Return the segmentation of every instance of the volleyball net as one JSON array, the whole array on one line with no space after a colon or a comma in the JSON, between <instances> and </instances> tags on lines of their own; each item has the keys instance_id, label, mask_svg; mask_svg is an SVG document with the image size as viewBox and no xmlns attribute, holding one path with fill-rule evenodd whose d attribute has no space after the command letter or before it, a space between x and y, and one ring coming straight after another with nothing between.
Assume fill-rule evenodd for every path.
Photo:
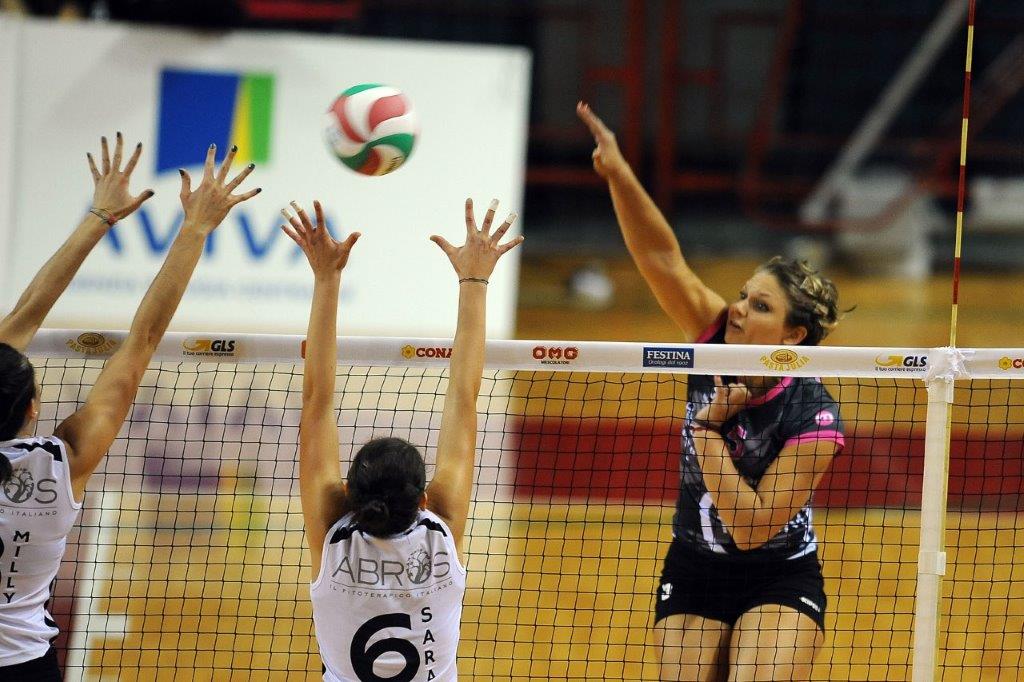
<instances>
[{"instance_id":1,"label":"volleyball net","mask_svg":"<svg viewBox=\"0 0 1024 682\"><path fill-rule=\"evenodd\" d=\"M1024 349L796 348L573 342L490 341L479 407L479 456L465 549L468 571L458 666L464 680L659 679L652 629L656 584L671 537L688 374L819 376L840 405L846 444L814 494L814 519L828 595L826 643L815 664L813 679L909 679L916 654L920 679L933 679L929 660L949 679L1018 676L1024 668L1024 562L1014 560L1024 542ZM296 473L304 343L301 337L167 334L118 440L93 478L55 586L51 612L63 630L58 646L69 678L125 677L242 679L321 674L308 595L309 558L304 542ZM342 471L360 444L375 436L399 436L421 447L431 472L446 382L450 339L344 338L339 345L338 397ZM30 349L42 392L41 435L79 407L124 333L45 330ZM30 495L33 482L20 480L2 490L9 498Z\"/></svg>"}]
</instances>

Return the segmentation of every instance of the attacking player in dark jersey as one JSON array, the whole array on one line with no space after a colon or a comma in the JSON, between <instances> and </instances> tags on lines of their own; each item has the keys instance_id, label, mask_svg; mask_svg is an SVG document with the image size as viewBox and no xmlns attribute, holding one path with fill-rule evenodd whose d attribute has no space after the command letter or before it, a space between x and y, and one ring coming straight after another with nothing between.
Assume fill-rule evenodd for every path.
<instances>
[{"instance_id":1,"label":"attacking player in dark jersey","mask_svg":"<svg viewBox=\"0 0 1024 682\"><path fill-rule=\"evenodd\" d=\"M680 467L681 477L673 534L656 597L655 624L663 680L808 680L815 654L824 642L825 596L810 505L811 494L844 444L838 406L819 381L804 378L691 376ZM613 132L582 102L576 111L595 137L594 168L608 183L616 214L629 251L662 308L682 330L688 342L815 346L834 328L839 318L835 285L800 262L774 258L757 269L731 304L706 286L687 265L674 232L620 154Z\"/></svg>"},{"instance_id":2,"label":"attacking player in dark jersey","mask_svg":"<svg viewBox=\"0 0 1024 682\"><path fill-rule=\"evenodd\" d=\"M231 194L253 169L252 164L227 183L227 174L236 149L231 149L219 170L215 166L215 146L209 148L202 183L192 191L189 174L182 170L181 201L185 218L161 269L139 305L127 337L104 366L83 405L59 424L51 437L33 437L40 408L33 367L24 353L38 329L93 247L116 222L133 212L154 193L147 191L133 197L128 191L130 177L143 149L140 143L122 168L123 138L118 132L112 158L105 137L99 166L88 156L95 187L92 208L77 229L38 273L10 313L0 321L0 561L6 569L0 608L0 680L46 682L61 680L56 653L50 644L58 629L46 610L52 582L57 573L69 533L81 507L88 481L119 433L152 356L174 314L201 255L206 239L233 206L257 194L259 188L239 195Z\"/></svg>"}]
</instances>

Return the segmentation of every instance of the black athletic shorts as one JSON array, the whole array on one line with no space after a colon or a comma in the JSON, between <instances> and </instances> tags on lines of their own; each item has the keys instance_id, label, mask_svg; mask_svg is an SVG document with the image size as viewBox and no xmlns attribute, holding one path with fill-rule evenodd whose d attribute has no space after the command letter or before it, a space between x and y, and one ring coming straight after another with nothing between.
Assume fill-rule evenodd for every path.
<instances>
[{"instance_id":1,"label":"black athletic shorts","mask_svg":"<svg viewBox=\"0 0 1024 682\"><path fill-rule=\"evenodd\" d=\"M44 656L29 661L9 666L0 666L0 679L4 682L61 682L62 678L58 663L56 650L52 646Z\"/></svg>"},{"instance_id":2,"label":"black athletic shorts","mask_svg":"<svg viewBox=\"0 0 1024 682\"><path fill-rule=\"evenodd\" d=\"M747 611L762 605L779 605L791 608L811 618L824 633L824 616L827 603L821 569L815 553L794 559L762 561L738 560L731 557L699 553L677 541L673 541L668 552L655 598L655 622L672 615L691 614L723 622L731 626Z\"/></svg>"}]
</instances>

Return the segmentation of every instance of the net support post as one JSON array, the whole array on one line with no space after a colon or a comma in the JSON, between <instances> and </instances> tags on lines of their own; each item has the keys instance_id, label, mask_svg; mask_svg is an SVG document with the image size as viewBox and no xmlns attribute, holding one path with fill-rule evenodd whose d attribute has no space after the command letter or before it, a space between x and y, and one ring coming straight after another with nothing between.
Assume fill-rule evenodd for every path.
<instances>
[{"instance_id":1,"label":"net support post","mask_svg":"<svg viewBox=\"0 0 1024 682\"><path fill-rule=\"evenodd\" d=\"M939 349L931 355L935 360L926 379L928 398L920 524L920 537L914 627L912 678L913 682L933 682L936 678L938 631L942 578L945 572L946 555L944 546L951 408L954 394L954 379L962 370L962 357L953 349Z\"/></svg>"}]
</instances>

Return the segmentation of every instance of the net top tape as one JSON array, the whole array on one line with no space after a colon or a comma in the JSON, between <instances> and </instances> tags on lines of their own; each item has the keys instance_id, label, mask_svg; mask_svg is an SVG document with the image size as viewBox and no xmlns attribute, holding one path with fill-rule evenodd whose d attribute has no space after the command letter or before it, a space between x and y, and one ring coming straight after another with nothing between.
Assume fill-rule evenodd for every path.
<instances>
[{"instance_id":1,"label":"net top tape","mask_svg":"<svg viewBox=\"0 0 1024 682\"><path fill-rule=\"evenodd\" d=\"M799 376L929 379L939 364L953 367L944 375L959 379L978 378L1024 378L1024 348L972 349L885 347L825 347L563 341L495 340L487 341L486 368L493 369L571 372L660 372L692 374ZM305 353L304 336L171 332L166 334L153 357L157 361L237 363L302 363ZM444 338L382 337L338 337L338 363L347 366L448 367L453 340ZM126 331L40 330L28 350L29 356L62 359L102 359L111 356L128 336Z\"/></svg>"}]
</instances>

